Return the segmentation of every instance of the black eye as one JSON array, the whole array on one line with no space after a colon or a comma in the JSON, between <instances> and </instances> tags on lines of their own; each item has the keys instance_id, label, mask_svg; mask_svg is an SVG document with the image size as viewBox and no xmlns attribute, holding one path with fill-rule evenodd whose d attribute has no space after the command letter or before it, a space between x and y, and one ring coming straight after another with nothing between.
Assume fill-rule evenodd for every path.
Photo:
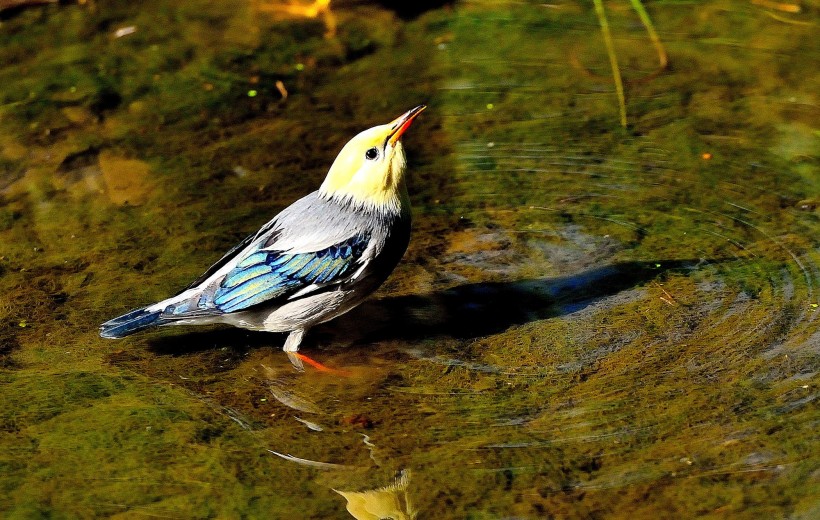
<instances>
[{"instance_id":1,"label":"black eye","mask_svg":"<svg viewBox=\"0 0 820 520\"><path fill-rule=\"evenodd\" d=\"M365 154L366 159L369 160L374 160L378 158L379 154L378 149L374 147L369 149L368 149Z\"/></svg>"}]
</instances>

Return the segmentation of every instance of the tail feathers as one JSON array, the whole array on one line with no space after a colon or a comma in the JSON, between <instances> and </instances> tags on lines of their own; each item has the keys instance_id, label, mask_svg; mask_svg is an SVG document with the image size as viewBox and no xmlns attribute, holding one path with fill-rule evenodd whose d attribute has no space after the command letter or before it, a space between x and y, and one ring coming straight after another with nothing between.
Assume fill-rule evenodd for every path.
<instances>
[{"instance_id":1,"label":"tail feathers","mask_svg":"<svg viewBox=\"0 0 820 520\"><path fill-rule=\"evenodd\" d=\"M128 313L104 323L100 327L100 336L104 338L115 339L121 338L150 327L161 325L173 321L162 317L162 310L149 311L145 308L141 308Z\"/></svg>"}]
</instances>

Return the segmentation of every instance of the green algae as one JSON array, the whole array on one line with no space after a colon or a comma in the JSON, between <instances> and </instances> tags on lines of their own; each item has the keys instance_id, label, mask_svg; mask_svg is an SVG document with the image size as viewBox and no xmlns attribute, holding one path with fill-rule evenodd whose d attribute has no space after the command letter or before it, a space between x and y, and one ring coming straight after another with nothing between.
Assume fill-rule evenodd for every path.
<instances>
[{"instance_id":1,"label":"green algae","mask_svg":"<svg viewBox=\"0 0 820 520\"><path fill-rule=\"evenodd\" d=\"M405 491L422 518L756 517L811 517L817 488L818 252L816 105L812 26L774 25L761 8L722 2L693 9L690 3L660 2L646 6L669 52L671 70L644 81L658 61L626 5L606 4L628 96L629 131L620 129L591 5L467 2L404 20L379 4L334 2L337 35L328 39L322 20L270 17L259 6L155 1L140 5L122 2L36 7L4 20L0 37L0 238L2 242L0 324L0 509L8 518L121 516L348 518L339 490L366 494L393 484L399 469L412 470ZM431 106L407 138L415 226L410 251L376 300L312 332L305 347L312 356L351 375L295 374L280 350L284 337L233 330L160 331L109 343L96 337L97 323L183 287L223 252L289 202L318 186L335 153L352 134L422 101ZM268 450L327 465L322 471L277 457ZM109 181L120 171L133 173L115 198ZM275 397L282 387L312 407ZM131 25L135 33L117 38L114 31Z\"/></svg>"}]
</instances>

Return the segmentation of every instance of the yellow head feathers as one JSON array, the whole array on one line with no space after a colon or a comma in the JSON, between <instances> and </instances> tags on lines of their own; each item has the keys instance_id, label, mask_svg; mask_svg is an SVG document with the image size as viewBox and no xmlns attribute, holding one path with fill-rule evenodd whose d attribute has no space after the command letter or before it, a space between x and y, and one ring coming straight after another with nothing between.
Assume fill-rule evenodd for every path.
<instances>
[{"instance_id":1,"label":"yellow head feathers","mask_svg":"<svg viewBox=\"0 0 820 520\"><path fill-rule=\"evenodd\" d=\"M423 105L412 109L390 123L374 127L362 132L349 141L339 153L319 191L321 195L327 197L348 198L354 203L363 205L401 209L402 199L406 197L403 175L406 163L401 138L416 116L427 107Z\"/></svg>"}]
</instances>

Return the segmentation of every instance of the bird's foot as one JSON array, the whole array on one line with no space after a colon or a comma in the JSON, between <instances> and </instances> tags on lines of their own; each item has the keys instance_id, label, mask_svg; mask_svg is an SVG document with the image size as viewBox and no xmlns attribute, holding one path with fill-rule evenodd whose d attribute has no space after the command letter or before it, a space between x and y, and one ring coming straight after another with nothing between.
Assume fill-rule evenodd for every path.
<instances>
[{"instance_id":1,"label":"bird's foot","mask_svg":"<svg viewBox=\"0 0 820 520\"><path fill-rule=\"evenodd\" d=\"M343 370L330 368L319 362L305 355L298 352L299 346L306 331L302 328L291 331L284 344L283 349L287 354L291 363L297 371L301 372L305 371L304 362L322 372L343 376L351 376L350 372Z\"/></svg>"},{"instance_id":2,"label":"bird's foot","mask_svg":"<svg viewBox=\"0 0 820 520\"><path fill-rule=\"evenodd\" d=\"M325 365L320 362L315 360L304 354L297 352L288 352L289 359L296 369L300 371L304 371L304 362L321 372L345 377L349 377L353 374L347 370L331 368Z\"/></svg>"}]
</instances>

